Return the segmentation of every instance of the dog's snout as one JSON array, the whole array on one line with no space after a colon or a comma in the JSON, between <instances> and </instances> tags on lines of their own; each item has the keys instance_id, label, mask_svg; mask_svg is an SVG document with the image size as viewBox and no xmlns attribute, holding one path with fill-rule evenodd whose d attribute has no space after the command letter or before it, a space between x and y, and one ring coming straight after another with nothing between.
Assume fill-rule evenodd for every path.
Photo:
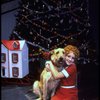
<instances>
[{"instance_id":1,"label":"dog's snout","mask_svg":"<svg viewBox=\"0 0 100 100\"><path fill-rule=\"evenodd\" d=\"M59 60L62 61L63 61L63 58L61 56Z\"/></svg>"}]
</instances>

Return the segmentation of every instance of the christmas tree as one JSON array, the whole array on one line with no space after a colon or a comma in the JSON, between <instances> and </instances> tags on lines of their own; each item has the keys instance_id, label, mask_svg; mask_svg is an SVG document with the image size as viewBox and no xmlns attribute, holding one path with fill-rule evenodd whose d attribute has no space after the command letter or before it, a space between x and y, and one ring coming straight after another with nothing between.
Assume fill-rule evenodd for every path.
<instances>
[{"instance_id":1,"label":"christmas tree","mask_svg":"<svg viewBox=\"0 0 100 100\"><path fill-rule=\"evenodd\" d=\"M89 20L88 7L88 1L86 0L33 0L35 1L29 0L21 0L21 2L19 2L20 7L17 15L16 16L16 25L10 37L10 40L24 39L27 43L29 48L29 61L34 61L34 59L40 57L41 53L45 51L49 51L55 48L62 47L64 47L69 44L73 44L79 47L79 49L81 53L81 55L79 59L79 63L82 64L90 63L92 61L96 62L96 57L94 56L96 52L95 47L95 42L94 42L89 30L91 25L90 24Z\"/></svg>"}]
</instances>

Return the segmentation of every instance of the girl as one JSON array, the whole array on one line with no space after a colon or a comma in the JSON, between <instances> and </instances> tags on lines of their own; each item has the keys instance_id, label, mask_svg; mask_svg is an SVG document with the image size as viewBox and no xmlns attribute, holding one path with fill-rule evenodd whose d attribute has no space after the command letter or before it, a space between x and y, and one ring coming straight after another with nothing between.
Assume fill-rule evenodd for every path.
<instances>
[{"instance_id":1,"label":"girl","mask_svg":"<svg viewBox=\"0 0 100 100\"><path fill-rule=\"evenodd\" d=\"M77 69L75 64L77 59L78 58L80 53L79 52L79 51L76 46L70 45L69 45L64 48L65 52L65 58L66 64L69 66L64 67L64 69L60 72L57 71L52 63L51 62L50 67L46 67L47 69L47 70L51 71L52 75L53 75L54 79L60 79L60 84L56 91L55 95L51 97L51 100L78 100L78 90L76 86L77 84L76 85L77 79Z\"/></svg>"}]
</instances>

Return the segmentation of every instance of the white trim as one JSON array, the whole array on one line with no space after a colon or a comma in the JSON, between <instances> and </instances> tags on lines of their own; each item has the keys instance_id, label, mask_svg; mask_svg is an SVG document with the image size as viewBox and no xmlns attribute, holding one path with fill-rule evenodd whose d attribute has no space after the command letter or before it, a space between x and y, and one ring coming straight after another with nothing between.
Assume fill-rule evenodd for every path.
<instances>
[{"instance_id":1,"label":"white trim","mask_svg":"<svg viewBox=\"0 0 100 100\"><path fill-rule=\"evenodd\" d=\"M63 88L75 88L75 86L60 86Z\"/></svg>"},{"instance_id":2,"label":"white trim","mask_svg":"<svg viewBox=\"0 0 100 100\"><path fill-rule=\"evenodd\" d=\"M68 72L64 69L60 72L62 72L67 79L69 76Z\"/></svg>"}]
</instances>

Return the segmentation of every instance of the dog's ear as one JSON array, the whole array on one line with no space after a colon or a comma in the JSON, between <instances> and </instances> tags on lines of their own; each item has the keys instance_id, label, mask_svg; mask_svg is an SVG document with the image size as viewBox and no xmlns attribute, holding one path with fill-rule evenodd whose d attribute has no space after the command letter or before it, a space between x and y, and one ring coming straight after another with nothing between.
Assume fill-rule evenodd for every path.
<instances>
[{"instance_id":1,"label":"dog's ear","mask_svg":"<svg viewBox=\"0 0 100 100\"><path fill-rule=\"evenodd\" d=\"M50 52L43 52L42 55L43 58L47 60L49 60L51 56Z\"/></svg>"},{"instance_id":2,"label":"dog's ear","mask_svg":"<svg viewBox=\"0 0 100 100\"><path fill-rule=\"evenodd\" d=\"M51 50L50 53L52 56L54 54L54 50Z\"/></svg>"}]
</instances>

